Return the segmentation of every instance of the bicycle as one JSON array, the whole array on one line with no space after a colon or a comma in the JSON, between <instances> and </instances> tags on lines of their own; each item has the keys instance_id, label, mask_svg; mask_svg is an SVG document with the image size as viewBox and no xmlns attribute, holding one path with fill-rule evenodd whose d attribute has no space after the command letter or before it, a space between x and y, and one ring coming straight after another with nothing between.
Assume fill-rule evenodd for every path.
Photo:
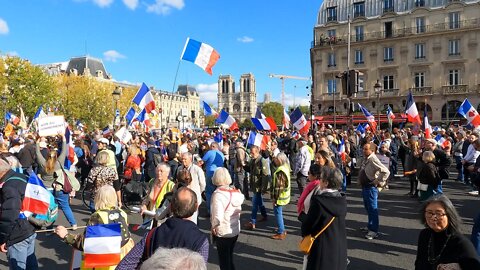
<instances>
[{"instance_id":1,"label":"bicycle","mask_svg":"<svg viewBox=\"0 0 480 270\"><path fill-rule=\"evenodd\" d=\"M135 212L133 209L137 208L137 209L141 208L143 200L147 195L148 189L148 185L146 182L134 181L135 182L129 181L128 183L122 178L121 193L122 199L122 203L125 208L131 212Z\"/></svg>"}]
</instances>

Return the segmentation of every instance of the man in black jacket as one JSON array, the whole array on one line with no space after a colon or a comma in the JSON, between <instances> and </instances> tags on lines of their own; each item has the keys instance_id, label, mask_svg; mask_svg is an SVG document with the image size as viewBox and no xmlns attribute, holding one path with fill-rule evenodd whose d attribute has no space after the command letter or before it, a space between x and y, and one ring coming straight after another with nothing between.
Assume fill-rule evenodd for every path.
<instances>
[{"instance_id":1,"label":"man in black jacket","mask_svg":"<svg viewBox=\"0 0 480 270\"><path fill-rule=\"evenodd\" d=\"M28 175L37 167L36 162L36 156L35 145L33 139L29 137L27 137L23 148L16 155L22 167L24 174Z\"/></svg>"},{"instance_id":2,"label":"man in black jacket","mask_svg":"<svg viewBox=\"0 0 480 270\"><path fill-rule=\"evenodd\" d=\"M38 263L35 254L35 240L36 236L35 229L28 220L19 218L20 210L25 193L27 179L25 175L14 172L6 161L0 159L0 203L1 207L0 216L0 251L7 254L10 269L25 269L34 270L38 269Z\"/></svg>"},{"instance_id":3,"label":"man in black jacket","mask_svg":"<svg viewBox=\"0 0 480 270\"><path fill-rule=\"evenodd\" d=\"M155 178L155 169L158 164L155 160L155 155L161 156L159 151L156 147L155 142L152 140L148 140L147 144L148 150L147 148L146 154L144 168L145 176L146 174L145 181L148 181L147 182L151 179Z\"/></svg>"}]
</instances>

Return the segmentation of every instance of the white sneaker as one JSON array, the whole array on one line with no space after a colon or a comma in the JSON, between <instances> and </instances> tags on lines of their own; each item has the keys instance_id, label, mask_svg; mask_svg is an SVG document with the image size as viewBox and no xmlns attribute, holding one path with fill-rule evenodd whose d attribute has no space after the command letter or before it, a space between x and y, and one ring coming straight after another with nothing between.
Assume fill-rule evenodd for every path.
<instances>
[{"instance_id":1,"label":"white sneaker","mask_svg":"<svg viewBox=\"0 0 480 270\"><path fill-rule=\"evenodd\" d=\"M366 233L370 232L369 231L367 227L362 227L358 229L361 230L359 231Z\"/></svg>"},{"instance_id":2,"label":"white sneaker","mask_svg":"<svg viewBox=\"0 0 480 270\"><path fill-rule=\"evenodd\" d=\"M365 236L366 239L370 240L374 239L378 237L378 233L371 231L369 231Z\"/></svg>"},{"instance_id":3,"label":"white sneaker","mask_svg":"<svg viewBox=\"0 0 480 270\"><path fill-rule=\"evenodd\" d=\"M76 225L72 225L72 227L71 227L73 231L77 230L77 225L75 224Z\"/></svg>"},{"instance_id":4,"label":"white sneaker","mask_svg":"<svg viewBox=\"0 0 480 270\"><path fill-rule=\"evenodd\" d=\"M479 195L479 191L470 191L472 192L468 192L468 194L474 196L478 196Z\"/></svg>"}]
</instances>

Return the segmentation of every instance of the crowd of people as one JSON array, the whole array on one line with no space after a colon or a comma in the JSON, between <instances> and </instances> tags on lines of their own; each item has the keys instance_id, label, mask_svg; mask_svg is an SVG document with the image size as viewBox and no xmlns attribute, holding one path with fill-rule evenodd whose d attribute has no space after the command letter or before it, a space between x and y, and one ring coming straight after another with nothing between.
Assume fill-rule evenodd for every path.
<instances>
[{"instance_id":1,"label":"crowd of people","mask_svg":"<svg viewBox=\"0 0 480 270\"><path fill-rule=\"evenodd\" d=\"M55 226L54 233L67 244L83 251L85 233L77 231L79 226L70 207L70 201L83 186L90 191L90 218L87 225L119 223L121 227L121 262L105 269L180 269L166 267L182 265L182 269L206 269L210 244L216 247L220 269L235 269L235 247L241 229L255 230L273 214L277 227L271 237L272 241L286 240L288 231L284 223L283 211L286 205L295 203L302 237L315 236L312 247L304 257L303 269L346 269L348 264L346 227L347 205L346 192L354 177L359 184L368 222L362 229L368 241L379 237L378 193L389 188L389 184L395 176L410 182L410 191L406 194L423 202L421 221L426 227L420 232L415 269L480 269L480 214L476 217L470 239L465 238L460 230L461 221L452 203L443 192L442 184L455 169L458 176L453 180L461 182L471 188L470 195L477 195L480 182L480 142L478 131L453 126L435 131L433 139L408 128L388 130L337 130L321 126L304 135L290 130L264 133L268 138L268 145L248 145L249 131L186 130L181 134L171 131L134 134L128 144L114 136L104 134L100 131L88 133L73 131L74 147L70 148L64 135L40 137L35 134L15 135L0 142L0 250L7 253L10 269L37 269L38 265L34 250L37 226L19 215L25 194L26 182L31 173L38 175L47 189L51 192L71 227ZM143 216L148 232L135 244L129 232L127 214L122 207L121 187L130 183L144 183L146 188L145 196L138 194L141 198L139 213ZM250 199L252 207L247 224L241 224L242 205ZM199 215L210 219L210 235L201 231L197 224ZM204 201L205 211L199 213L199 207ZM403 175L399 175L398 161L401 165Z\"/></svg>"}]
</instances>

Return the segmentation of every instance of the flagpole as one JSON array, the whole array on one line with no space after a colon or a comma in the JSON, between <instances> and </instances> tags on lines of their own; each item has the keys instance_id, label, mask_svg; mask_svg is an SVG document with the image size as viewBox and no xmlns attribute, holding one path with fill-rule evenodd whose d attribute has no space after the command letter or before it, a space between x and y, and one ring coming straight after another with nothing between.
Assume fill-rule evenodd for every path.
<instances>
[{"instance_id":1,"label":"flagpole","mask_svg":"<svg viewBox=\"0 0 480 270\"><path fill-rule=\"evenodd\" d=\"M170 118L172 110L173 96L175 89L177 79L182 59L180 58L179 62L178 62L176 71L173 84L172 90L172 94L170 102L170 107L168 111L168 122L170 125ZM188 40L187 41L188 43Z\"/></svg>"}]
</instances>

